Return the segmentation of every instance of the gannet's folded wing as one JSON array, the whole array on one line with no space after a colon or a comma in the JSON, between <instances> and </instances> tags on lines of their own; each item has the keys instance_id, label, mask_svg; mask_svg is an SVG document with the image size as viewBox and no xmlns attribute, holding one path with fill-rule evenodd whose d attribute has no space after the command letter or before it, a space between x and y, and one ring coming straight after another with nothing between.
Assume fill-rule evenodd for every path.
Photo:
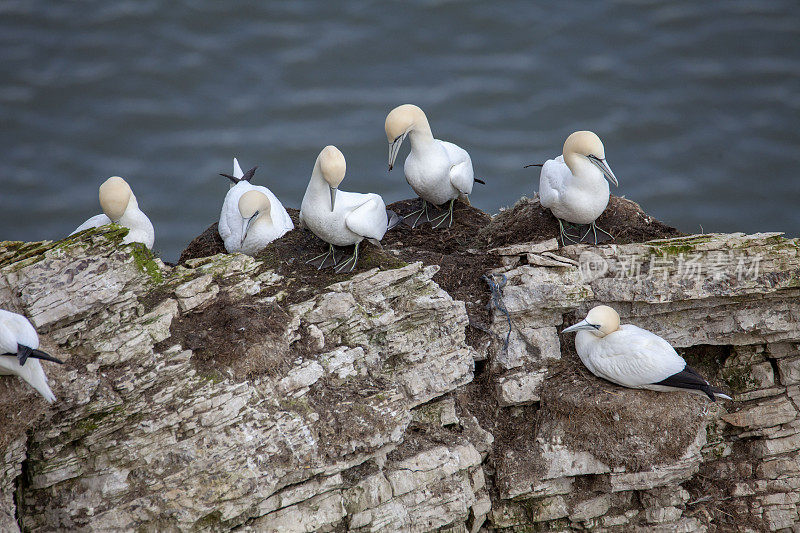
<instances>
[{"instance_id":1,"label":"gannet's folded wing","mask_svg":"<svg viewBox=\"0 0 800 533\"><path fill-rule=\"evenodd\" d=\"M381 240L386 232L388 225L388 218L384 201L379 195L373 194L367 194L368 199L359 206L354 208L345 218L345 223L348 229L354 233L369 239Z\"/></svg>"}]
</instances>

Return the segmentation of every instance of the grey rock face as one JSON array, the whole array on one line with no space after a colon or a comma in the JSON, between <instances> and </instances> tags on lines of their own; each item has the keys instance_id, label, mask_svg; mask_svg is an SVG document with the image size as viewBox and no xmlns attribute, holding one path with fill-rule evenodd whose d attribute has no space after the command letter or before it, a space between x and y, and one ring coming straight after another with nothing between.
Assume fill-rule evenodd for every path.
<instances>
[{"instance_id":1,"label":"grey rock face","mask_svg":"<svg viewBox=\"0 0 800 533\"><path fill-rule=\"evenodd\" d=\"M0 408L26 404L31 409L8 417L21 425L4 435L5 465L0 481L0 529L28 530L373 531L483 531L515 528L702 531L728 527L779 530L797 522L800 488L798 400L800 396L800 254L797 243L773 235L710 235L637 245L572 246L559 249L550 242L492 250L503 257L503 300L513 322L507 348L508 319L495 308L487 362L474 377L475 361L485 357L464 341L469 321L464 306L431 281L438 267L416 263L390 270L371 270L297 298L285 291L286 280L259 260L240 255L218 255L170 268L136 245L122 246L120 230L104 228L57 243L4 243L0 253L0 296L5 306L28 316L40 332L44 348L67 361L62 367L46 367L58 401L50 408L18 379L4 378ZM693 358L717 385L732 387L738 402L710 404L698 396L623 389L596 379L580 367L569 340L558 337L563 324L599 301L616 307L624 320L657 332ZM693 276L698 265L714 272Z\"/></svg>"}]
</instances>

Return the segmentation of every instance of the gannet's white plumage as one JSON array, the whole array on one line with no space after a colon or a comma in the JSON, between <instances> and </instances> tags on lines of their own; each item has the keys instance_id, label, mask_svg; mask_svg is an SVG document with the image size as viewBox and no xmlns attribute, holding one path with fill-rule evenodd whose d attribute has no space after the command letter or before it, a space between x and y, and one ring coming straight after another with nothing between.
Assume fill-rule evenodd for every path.
<instances>
[{"instance_id":1,"label":"gannet's white plumage","mask_svg":"<svg viewBox=\"0 0 800 533\"><path fill-rule=\"evenodd\" d=\"M404 139L408 136L411 143L411 150L404 163L404 172L407 181L416 194L426 202L439 206L450 202L450 223L452 223L452 202L461 197L465 197L472 193L474 181L474 172L469 154L463 149L452 143L435 139L432 134L426 115L419 107L411 104L404 104L393 109L386 117L385 129L389 145L389 171L393 168L394 163ZM423 203L423 210L428 207Z\"/></svg>"},{"instance_id":2,"label":"gannet's white plumage","mask_svg":"<svg viewBox=\"0 0 800 533\"><path fill-rule=\"evenodd\" d=\"M613 308L606 306L597 306L591 310L583 321L562 331L562 333L577 331L575 342L576 351L584 365L595 375L622 386L660 391L682 390L708 396L713 402L716 397L731 399L712 386L684 361L667 341L651 332L630 324L620 325L619 316Z\"/></svg>"},{"instance_id":3,"label":"gannet's white plumage","mask_svg":"<svg viewBox=\"0 0 800 533\"><path fill-rule=\"evenodd\" d=\"M249 182L255 171L255 167L246 174L242 172L237 160L234 158L233 176L225 176L231 179L232 183L223 203L218 226L218 231L224 242L226 250L230 253L238 252L248 255L255 255L270 243L294 228L290 216L278 198L266 187L253 185Z\"/></svg>"},{"instance_id":4,"label":"gannet's white plumage","mask_svg":"<svg viewBox=\"0 0 800 533\"><path fill-rule=\"evenodd\" d=\"M548 160L543 164L540 176L539 193L541 206L549 209L557 219L576 224L594 224L595 220L600 216L608 205L610 194L608 180L618 186L617 180L605 160L604 146L597 135L589 131L578 131L570 135L564 143L563 154L555 159Z\"/></svg>"},{"instance_id":5,"label":"gannet's white plumage","mask_svg":"<svg viewBox=\"0 0 800 533\"><path fill-rule=\"evenodd\" d=\"M115 175L106 180L99 188L99 198L103 213L89 218L69 235L88 229L102 226L114 222L129 229L129 233L123 238L123 243L139 242L144 244L148 249L152 249L154 241L154 228L148 217L139 208L137 200L130 187L124 179Z\"/></svg>"},{"instance_id":6,"label":"gannet's white plumage","mask_svg":"<svg viewBox=\"0 0 800 533\"><path fill-rule=\"evenodd\" d=\"M39 338L34 328L24 316L4 310L0 310L0 375L17 375L29 384L43 396L47 401L52 403L56 399L47 382L47 378L38 359L50 360L56 362L60 361L39 350Z\"/></svg>"},{"instance_id":7,"label":"gannet's white plumage","mask_svg":"<svg viewBox=\"0 0 800 533\"><path fill-rule=\"evenodd\" d=\"M356 193L337 190L345 175L346 163L343 154L334 146L330 145L325 147L317 157L308 186L302 201L299 218L301 222L318 237L331 245L338 246L356 245L353 256L338 267L336 271L343 271L351 263L350 270L354 269L360 242L365 238L375 243L381 241L389 226L389 217L382 197L373 193Z\"/></svg>"}]
</instances>

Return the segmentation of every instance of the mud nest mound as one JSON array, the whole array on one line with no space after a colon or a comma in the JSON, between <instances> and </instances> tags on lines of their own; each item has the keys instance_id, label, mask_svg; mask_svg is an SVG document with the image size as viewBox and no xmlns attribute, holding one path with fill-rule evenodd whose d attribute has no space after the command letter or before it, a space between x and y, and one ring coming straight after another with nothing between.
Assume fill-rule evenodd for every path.
<instances>
[{"instance_id":1,"label":"mud nest mound","mask_svg":"<svg viewBox=\"0 0 800 533\"><path fill-rule=\"evenodd\" d=\"M539 242L559 237L559 229L557 220L548 209L542 208L537 195L533 198L521 198L513 207L501 211L481 233L489 248L498 247L527 242ZM611 233L615 238L613 242L619 244L639 243L655 239L678 237L684 235L676 229L666 225L646 214L638 204L622 197L611 196L607 208L596 222L597 226ZM589 229L587 225L573 227L576 233L582 235ZM612 240L598 232L598 238L607 241Z\"/></svg>"},{"instance_id":2,"label":"mud nest mound","mask_svg":"<svg viewBox=\"0 0 800 533\"><path fill-rule=\"evenodd\" d=\"M683 455L705 423L703 407L709 400L686 392L660 392L625 388L593 376L582 364L575 350L573 338L563 338L561 345L562 361L548 376L542 389L540 407L536 414L537 438L552 442L558 439L571 450L588 452L611 468L622 466L632 472L646 470L656 465L672 463Z\"/></svg>"}]
</instances>

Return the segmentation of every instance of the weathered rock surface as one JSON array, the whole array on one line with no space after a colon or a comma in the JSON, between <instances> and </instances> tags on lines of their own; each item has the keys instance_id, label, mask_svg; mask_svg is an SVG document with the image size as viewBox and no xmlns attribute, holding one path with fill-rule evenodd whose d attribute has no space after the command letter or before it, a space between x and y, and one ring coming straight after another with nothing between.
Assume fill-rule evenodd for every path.
<instances>
[{"instance_id":1,"label":"weathered rock surface","mask_svg":"<svg viewBox=\"0 0 800 533\"><path fill-rule=\"evenodd\" d=\"M431 280L438 267L421 263L366 271L298 298L286 292L287 279L262 261L239 255L218 255L168 267L136 245L122 246L119 229L104 228L55 243L2 243L0 250L0 302L28 316L40 332L44 348L66 359L66 365L46 368L59 402L49 407L17 378L2 378L0 413L13 423L3 436L5 458L0 484L1 530L389 531L518 531L530 528L676 531L780 530L797 524L800 495L800 246L777 235L704 235L643 244L558 247L554 241L494 249L504 266L494 272L508 316L494 304L488 353L482 354L465 341L469 322L464 302L455 300ZM558 331L599 301L616 307L623 319L662 334L716 384L732 390L737 401L711 404L697 396L622 389L594 378L579 365L570 339L559 338Z\"/></svg>"}]
</instances>

